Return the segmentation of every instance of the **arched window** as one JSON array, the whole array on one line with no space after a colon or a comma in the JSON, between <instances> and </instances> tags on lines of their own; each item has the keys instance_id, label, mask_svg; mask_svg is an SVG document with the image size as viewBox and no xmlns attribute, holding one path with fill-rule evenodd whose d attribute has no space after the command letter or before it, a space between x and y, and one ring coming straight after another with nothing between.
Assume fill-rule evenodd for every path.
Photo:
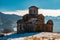
<instances>
[{"instance_id":1,"label":"arched window","mask_svg":"<svg viewBox=\"0 0 60 40\"><path fill-rule=\"evenodd\" d=\"M20 30L24 30L23 25L18 26L20 27Z\"/></svg>"},{"instance_id":2,"label":"arched window","mask_svg":"<svg viewBox=\"0 0 60 40\"><path fill-rule=\"evenodd\" d=\"M35 13L35 9L33 12Z\"/></svg>"}]
</instances>

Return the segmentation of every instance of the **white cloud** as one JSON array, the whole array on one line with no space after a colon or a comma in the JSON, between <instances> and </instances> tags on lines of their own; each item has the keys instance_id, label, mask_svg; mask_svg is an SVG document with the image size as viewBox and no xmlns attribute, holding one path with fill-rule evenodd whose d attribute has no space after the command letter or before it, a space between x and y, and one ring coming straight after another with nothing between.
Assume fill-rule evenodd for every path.
<instances>
[{"instance_id":1,"label":"white cloud","mask_svg":"<svg viewBox=\"0 0 60 40\"><path fill-rule=\"evenodd\" d=\"M56 10L44 9L39 9L38 12L39 14L43 14L45 16L60 16L60 10ZM15 14L20 16L21 15L22 16L30 12L27 10L16 10L16 11L4 12L2 13L9 14Z\"/></svg>"},{"instance_id":2,"label":"white cloud","mask_svg":"<svg viewBox=\"0 0 60 40\"><path fill-rule=\"evenodd\" d=\"M53 10L43 9L39 9L39 15L40 13L43 14L44 16L48 15L46 16L60 16L60 10Z\"/></svg>"},{"instance_id":3,"label":"white cloud","mask_svg":"<svg viewBox=\"0 0 60 40\"><path fill-rule=\"evenodd\" d=\"M2 13L7 14L15 14L20 16L21 15L22 16L28 13L28 10L15 10L17 11L12 11L8 12L8 11Z\"/></svg>"}]
</instances>

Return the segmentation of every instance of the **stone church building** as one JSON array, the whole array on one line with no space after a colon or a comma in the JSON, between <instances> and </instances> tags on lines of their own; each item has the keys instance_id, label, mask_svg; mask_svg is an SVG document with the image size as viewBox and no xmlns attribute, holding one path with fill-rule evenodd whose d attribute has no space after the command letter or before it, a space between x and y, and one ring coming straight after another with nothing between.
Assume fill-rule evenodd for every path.
<instances>
[{"instance_id":1,"label":"stone church building","mask_svg":"<svg viewBox=\"0 0 60 40\"><path fill-rule=\"evenodd\" d=\"M52 20L48 20L46 24L45 23L44 18L45 20L44 15L40 14L38 14L38 8L36 6L32 6L30 7L29 8L29 14L24 15L23 18L17 21L17 33L21 33L30 32L53 32L53 21Z\"/></svg>"}]
</instances>

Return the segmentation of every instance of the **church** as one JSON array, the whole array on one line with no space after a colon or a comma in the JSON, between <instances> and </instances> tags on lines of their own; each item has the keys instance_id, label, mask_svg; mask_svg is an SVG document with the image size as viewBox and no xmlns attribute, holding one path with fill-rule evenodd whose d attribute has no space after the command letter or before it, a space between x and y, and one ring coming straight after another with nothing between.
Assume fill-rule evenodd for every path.
<instances>
[{"instance_id":1,"label":"church","mask_svg":"<svg viewBox=\"0 0 60 40\"><path fill-rule=\"evenodd\" d=\"M48 20L46 24L44 20L45 19L43 14L38 14L38 7L34 6L30 6L32 7L29 7L29 14L25 14L22 19L18 20L17 23L17 33L24 33L28 32L26 33L31 32L53 32L53 21L52 20Z\"/></svg>"}]
</instances>

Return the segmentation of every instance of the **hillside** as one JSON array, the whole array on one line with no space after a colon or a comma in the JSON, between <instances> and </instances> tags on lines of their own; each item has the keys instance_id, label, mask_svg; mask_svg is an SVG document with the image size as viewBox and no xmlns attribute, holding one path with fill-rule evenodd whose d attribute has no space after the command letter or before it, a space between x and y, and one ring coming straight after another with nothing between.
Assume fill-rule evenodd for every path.
<instances>
[{"instance_id":1,"label":"hillside","mask_svg":"<svg viewBox=\"0 0 60 40\"><path fill-rule=\"evenodd\" d=\"M14 34L8 35L4 37L2 38L4 39L0 38L0 40L44 40L42 39L46 40L50 40L48 39L52 40L56 40L54 39L59 40L60 40L60 33L55 33L45 32L37 33L39 32L35 33L30 33L18 34Z\"/></svg>"},{"instance_id":2,"label":"hillside","mask_svg":"<svg viewBox=\"0 0 60 40\"><path fill-rule=\"evenodd\" d=\"M11 14L5 14L1 12L0 13L0 30L7 29L11 29L12 32L13 30L13 28L17 26L16 25L17 20L21 19L22 17L23 16L19 16L14 14L9 15Z\"/></svg>"}]
</instances>

